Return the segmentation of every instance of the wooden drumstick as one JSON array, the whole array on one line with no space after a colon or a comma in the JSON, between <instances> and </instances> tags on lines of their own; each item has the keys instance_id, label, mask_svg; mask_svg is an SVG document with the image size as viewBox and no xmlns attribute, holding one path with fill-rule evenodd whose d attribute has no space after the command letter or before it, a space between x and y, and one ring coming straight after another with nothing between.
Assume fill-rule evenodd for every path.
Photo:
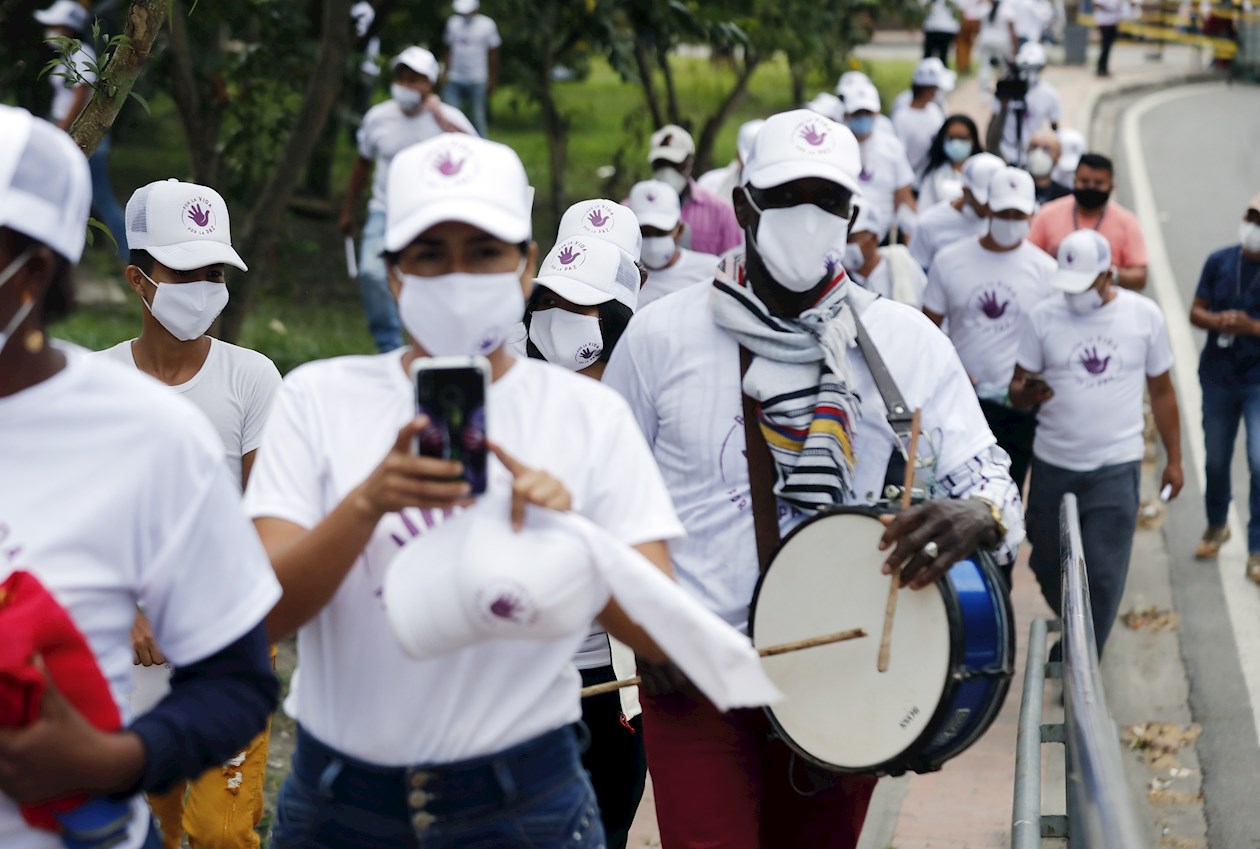
<instances>
[{"instance_id":1,"label":"wooden drumstick","mask_svg":"<svg viewBox=\"0 0 1260 849\"><path fill-rule=\"evenodd\" d=\"M861 638L869 636L863 627L789 642L763 648L758 651L759 657L769 657ZM620 689L640 684L642 680L641 676L635 676L630 678L598 684L583 688L580 694L582 698L613 692Z\"/></svg>"},{"instance_id":2,"label":"wooden drumstick","mask_svg":"<svg viewBox=\"0 0 1260 849\"><path fill-rule=\"evenodd\" d=\"M889 666L890 644L896 609L900 577L900 565L894 565L892 569L889 592L886 604L885 616L877 664L877 668L880 673L886 672ZM906 510L911 504L917 457L917 443L920 435L921 409L916 409L913 414L904 476L901 509Z\"/></svg>"}]
</instances>

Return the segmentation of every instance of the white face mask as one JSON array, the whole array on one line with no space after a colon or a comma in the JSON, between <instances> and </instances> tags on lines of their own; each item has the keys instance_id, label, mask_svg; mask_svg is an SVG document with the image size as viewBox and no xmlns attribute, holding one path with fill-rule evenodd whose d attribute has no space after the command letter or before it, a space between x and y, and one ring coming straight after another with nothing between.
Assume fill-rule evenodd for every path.
<instances>
[{"instance_id":1,"label":"white face mask","mask_svg":"<svg viewBox=\"0 0 1260 849\"><path fill-rule=\"evenodd\" d=\"M424 96L418 91L409 87L394 82L390 87L391 98L405 111L410 112L418 108L421 104Z\"/></svg>"},{"instance_id":2,"label":"white face mask","mask_svg":"<svg viewBox=\"0 0 1260 849\"><path fill-rule=\"evenodd\" d=\"M400 274L402 282L398 303L401 322L415 341L432 356L484 356L498 348L522 317L525 306L520 277L526 263L523 258L516 271L489 274L455 273L430 277Z\"/></svg>"},{"instance_id":3,"label":"white face mask","mask_svg":"<svg viewBox=\"0 0 1260 849\"><path fill-rule=\"evenodd\" d=\"M653 174L653 178L669 185L681 196L687 188L689 184L688 180L682 173L675 169L670 167L662 167L654 170Z\"/></svg>"},{"instance_id":4,"label":"white face mask","mask_svg":"<svg viewBox=\"0 0 1260 849\"><path fill-rule=\"evenodd\" d=\"M191 341L204 335L228 303L229 295L226 284L209 281L200 281L177 284L156 282L141 270L145 278L157 288L151 303L142 301L161 325L179 341Z\"/></svg>"},{"instance_id":5,"label":"white face mask","mask_svg":"<svg viewBox=\"0 0 1260 849\"><path fill-rule=\"evenodd\" d=\"M0 332L0 353L2 353L12 335L33 310L35 305L35 298L28 298L19 308L4 328ZM28 247L5 268L0 274L0 287L6 284L24 265L29 258L32 249Z\"/></svg>"},{"instance_id":6,"label":"white face mask","mask_svg":"<svg viewBox=\"0 0 1260 849\"><path fill-rule=\"evenodd\" d=\"M603 338L598 316L583 315L559 308L551 308L533 313L530 324L529 337L547 362L578 372L595 363L603 352Z\"/></svg>"},{"instance_id":7,"label":"white face mask","mask_svg":"<svg viewBox=\"0 0 1260 849\"><path fill-rule=\"evenodd\" d=\"M805 292L817 286L828 272L827 255L847 243L849 220L824 211L813 204L801 204L792 207L760 210L744 189L750 204L760 214L755 236L749 231L749 239L766 268L777 283L788 291Z\"/></svg>"},{"instance_id":8,"label":"white face mask","mask_svg":"<svg viewBox=\"0 0 1260 849\"><path fill-rule=\"evenodd\" d=\"M860 244L852 242L848 242L845 247L842 263L847 272L851 275L858 273L865 264L866 260Z\"/></svg>"},{"instance_id":9,"label":"white face mask","mask_svg":"<svg viewBox=\"0 0 1260 849\"><path fill-rule=\"evenodd\" d=\"M1016 220L1009 220L993 217L990 221L990 234L994 242L1005 248L1011 248L1017 246L1028 234L1030 227L1030 221L1026 219Z\"/></svg>"},{"instance_id":10,"label":"white face mask","mask_svg":"<svg viewBox=\"0 0 1260 849\"><path fill-rule=\"evenodd\" d=\"M1028 151L1027 159L1028 171L1035 178L1043 178L1050 175L1053 170L1055 162L1050 153L1043 148L1034 148Z\"/></svg>"},{"instance_id":11,"label":"white face mask","mask_svg":"<svg viewBox=\"0 0 1260 849\"><path fill-rule=\"evenodd\" d=\"M1260 224L1245 221L1240 224L1239 231L1239 236L1240 242L1244 250L1253 254L1260 253Z\"/></svg>"},{"instance_id":12,"label":"white face mask","mask_svg":"<svg viewBox=\"0 0 1260 849\"><path fill-rule=\"evenodd\" d=\"M643 238L641 252L641 260L645 267L650 270L660 270L666 267L673 258L677 250L677 246L672 236L661 236Z\"/></svg>"},{"instance_id":13,"label":"white face mask","mask_svg":"<svg viewBox=\"0 0 1260 849\"><path fill-rule=\"evenodd\" d=\"M1090 288L1084 292L1078 293L1064 293L1069 308L1074 314L1086 314L1103 306L1102 293L1096 288Z\"/></svg>"}]
</instances>

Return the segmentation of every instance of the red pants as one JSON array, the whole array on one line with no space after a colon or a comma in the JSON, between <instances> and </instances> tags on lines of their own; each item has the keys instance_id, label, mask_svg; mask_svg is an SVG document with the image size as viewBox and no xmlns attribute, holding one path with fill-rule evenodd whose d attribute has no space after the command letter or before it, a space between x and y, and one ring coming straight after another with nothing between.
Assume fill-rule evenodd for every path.
<instances>
[{"instance_id":1,"label":"red pants","mask_svg":"<svg viewBox=\"0 0 1260 849\"><path fill-rule=\"evenodd\" d=\"M644 738L663 849L855 849L877 779L865 776L829 776L828 787L807 797L792 787L812 788L804 765L779 738L772 738L769 720L761 710L739 710L721 714L706 700L674 695L642 698ZM794 780L788 770L794 767Z\"/></svg>"}]
</instances>

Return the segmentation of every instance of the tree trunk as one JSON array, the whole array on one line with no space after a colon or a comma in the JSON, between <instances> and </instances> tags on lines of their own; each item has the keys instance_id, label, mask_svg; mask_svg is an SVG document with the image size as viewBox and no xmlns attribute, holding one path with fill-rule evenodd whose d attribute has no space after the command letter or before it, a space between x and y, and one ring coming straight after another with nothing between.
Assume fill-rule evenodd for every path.
<instances>
[{"instance_id":1,"label":"tree trunk","mask_svg":"<svg viewBox=\"0 0 1260 849\"><path fill-rule=\"evenodd\" d=\"M744 96L751 77L759 65L760 59L746 50L742 69L739 71L735 84L712 115L705 121L697 142L695 173L699 174L712 167L712 150L718 134L733 108Z\"/></svg>"},{"instance_id":2,"label":"tree trunk","mask_svg":"<svg viewBox=\"0 0 1260 849\"><path fill-rule=\"evenodd\" d=\"M806 102L805 89L805 77L808 69L801 63L795 62L789 62L789 70L791 86L791 97L793 104L799 105Z\"/></svg>"},{"instance_id":3,"label":"tree trunk","mask_svg":"<svg viewBox=\"0 0 1260 849\"><path fill-rule=\"evenodd\" d=\"M661 107L655 83L654 70L648 56L648 49L642 36L636 33L634 40L634 53L646 104L651 115L654 129L663 126L666 122Z\"/></svg>"},{"instance_id":4,"label":"tree trunk","mask_svg":"<svg viewBox=\"0 0 1260 849\"><path fill-rule=\"evenodd\" d=\"M187 23L188 10L182 0L173 0L169 31L170 35L168 55L170 60L171 94L181 119L192 168L193 181L200 184L214 186L218 180L220 159L218 148L218 141L224 105L215 98L204 98L196 74ZM217 43L213 48L203 45L200 49L218 49Z\"/></svg>"},{"instance_id":5,"label":"tree trunk","mask_svg":"<svg viewBox=\"0 0 1260 849\"><path fill-rule=\"evenodd\" d=\"M259 189L256 202L245 217L239 240L251 261L252 274L233 281L234 296L224 313L221 325L221 338L231 342L238 338L251 301L251 281L265 279L274 263L274 248L291 192L305 169L324 126L339 96L344 77L344 66L351 47L350 0L324 0L321 41L302 103L284 148L267 180Z\"/></svg>"},{"instance_id":6,"label":"tree trunk","mask_svg":"<svg viewBox=\"0 0 1260 849\"><path fill-rule=\"evenodd\" d=\"M674 78L669 62L669 52L667 47L658 42L657 49L657 58L662 71L666 90L669 122L678 125L682 125L681 117Z\"/></svg>"},{"instance_id":7,"label":"tree trunk","mask_svg":"<svg viewBox=\"0 0 1260 849\"><path fill-rule=\"evenodd\" d=\"M133 0L128 10L125 33L129 40L118 47L95 85L93 94L87 105L75 120L70 129L70 135L89 158L100 142L109 131L149 57L152 46L166 20L169 0Z\"/></svg>"}]
</instances>

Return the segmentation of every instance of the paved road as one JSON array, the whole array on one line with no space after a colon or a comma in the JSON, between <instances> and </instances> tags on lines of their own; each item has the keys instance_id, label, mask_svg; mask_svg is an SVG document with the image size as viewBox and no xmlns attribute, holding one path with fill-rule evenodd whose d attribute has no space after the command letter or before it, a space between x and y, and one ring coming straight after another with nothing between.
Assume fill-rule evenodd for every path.
<instances>
[{"instance_id":1,"label":"paved road","mask_svg":"<svg viewBox=\"0 0 1260 849\"><path fill-rule=\"evenodd\" d=\"M1260 817L1256 816L1254 782L1260 771L1260 746L1257 742L1260 653L1257 625L1260 590L1239 580L1246 545L1237 539L1219 565L1194 562L1191 552L1203 528L1200 417L1193 365L1205 338L1199 331L1188 332L1183 310L1189 307L1203 261L1211 250L1237 241L1236 228L1247 200L1260 189L1260 161L1255 140L1260 137L1260 88L1213 85L1157 94L1133 101L1122 118L1117 147L1121 202L1138 207L1149 240L1161 240L1168 259L1162 270L1163 284L1150 287L1165 309L1179 362L1175 372L1183 405L1187 487L1181 499L1171 505L1165 527L1174 602L1182 615L1181 650L1189 676L1191 709L1204 730L1196 749L1203 773L1209 846L1221 849L1260 847ZM1245 454L1240 444L1234 467L1235 504L1243 524L1234 523L1235 537L1245 537L1247 493ZM1145 169L1150 192L1134 193L1132 185ZM1160 274L1160 246L1154 244L1152 274Z\"/></svg>"}]
</instances>

